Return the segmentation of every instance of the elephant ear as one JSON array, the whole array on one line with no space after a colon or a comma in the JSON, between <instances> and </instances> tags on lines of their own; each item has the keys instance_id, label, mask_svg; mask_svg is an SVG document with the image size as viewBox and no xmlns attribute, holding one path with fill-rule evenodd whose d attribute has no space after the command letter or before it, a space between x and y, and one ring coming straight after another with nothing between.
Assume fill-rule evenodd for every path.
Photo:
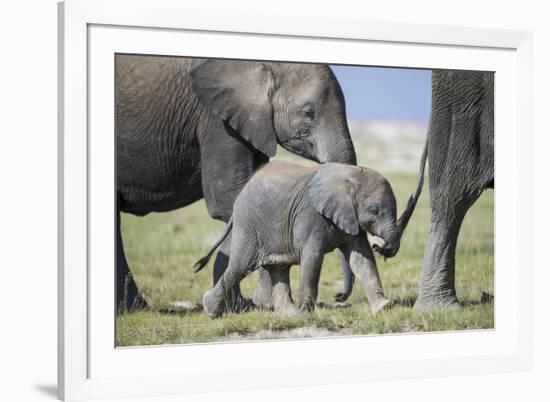
<instances>
[{"instance_id":1,"label":"elephant ear","mask_svg":"<svg viewBox=\"0 0 550 402\"><path fill-rule=\"evenodd\" d=\"M323 165L308 184L308 190L310 198L314 208L322 215L333 222L339 229L350 235L357 235L359 232L359 224L355 206L354 197L355 191L349 175L351 166L335 163L328 163Z\"/></svg>"},{"instance_id":2,"label":"elephant ear","mask_svg":"<svg viewBox=\"0 0 550 402\"><path fill-rule=\"evenodd\" d=\"M261 152L269 157L273 157L276 152L277 140L273 120L273 115L271 95L273 88L274 79L270 67L264 63L239 61L194 59L191 68L192 87L200 102L211 111L221 118L244 139Z\"/></svg>"}]
</instances>

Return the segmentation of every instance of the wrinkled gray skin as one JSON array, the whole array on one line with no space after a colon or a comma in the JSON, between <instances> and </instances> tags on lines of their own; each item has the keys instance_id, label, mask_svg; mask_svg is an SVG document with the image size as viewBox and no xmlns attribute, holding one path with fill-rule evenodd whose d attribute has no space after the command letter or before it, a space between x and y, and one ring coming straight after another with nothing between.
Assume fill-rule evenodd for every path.
<instances>
[{"instance_id":1,"label":"wrinkled gray skin","mask_svg":"<svg viewBox=\"0 0 550 402\"><path fill-rule=\"evenodd\" d=\"M318 167L305 167L285 162L273 161L260 168L244 187L235 202L232 219L226 227L225 232L209 253L194 266L195 272L204 267L217 246L231 231L232 239L229 266L214 288L204 293L203 302L205 312L213 317L219 317L225 310L226 300L231 300L234 287L250 272L262 267L269 273L272 285L272 301L274 310L281 315L293 315L301 311L310 311L314 309L318 291L318 285L324 254L337 248L341 250L355 275L360 280L373 311L377 312L391 303L384 295L373 253L367 238L367 232L384 239L393 238L396 224L396 201L390 185L384 177L370 169L336 163L328 163ZM289 271L292 264L300 264L300 293L297 307L293 304L289 282Z\"/></svg>"},{"instance_id":2,"label":"wrinkled gray skin","mask_svg":"<svg viewBox=\"0 0 550 402\"><path fill-rule=\"evenodd\" d=\"M494 74L487 72L446 71L433 71L432 76L432 109L429 129L426 141L425 155L422 159L420 171L421 178L416 193L417 197L420 193L426 156L429 161L429 182L431 213L430 228L419 285L419 293L414 309L446 308L460 308L455 289L455 253L458 235L465 215L486 188L494 188ZM404 214L411 214L416 202L412 202Z\"/></svg>"},{"instance_id":3,"label":"wrinkled gray skin","mask_svg":"<svg viewBox=\"0 0 550 402\"><path fill-rule=\"evenodd\" d=\"M119 308L132 308L145 306L130 272L124 253L120 231L120 210L141 216L156 211L170 211L190 204L204 197L210 216L227 222L231 216L234 199L255 170L274 155L278 143L291 152L319 162L335 161L353 164L357 162L346 122L344 99L337 81L328 66L312 64L271 63L127 55L116 55L116 151L117 181L117 300ZM214 269L215 281L225 270L230 242L229 237L220 250Z\"/></svg>"}]
</instances>

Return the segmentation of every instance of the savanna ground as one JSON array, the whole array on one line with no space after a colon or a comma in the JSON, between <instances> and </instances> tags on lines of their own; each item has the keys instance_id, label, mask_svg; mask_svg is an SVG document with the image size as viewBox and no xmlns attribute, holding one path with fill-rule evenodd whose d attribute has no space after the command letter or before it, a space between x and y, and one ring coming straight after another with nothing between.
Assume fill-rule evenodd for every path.
<instances>
[{"instance_id":1,"label":"savanna ground","mask_svg":"<svg viewBox=\"0 0 550 402\"><path fill-rule=\"evenodd\" d=\"M335 253L328 254L324 261L319 290L319 305L314 312L291 318L282 318L271 312L255 310L239 314L228 314L216 320L210 319L202 310L201 302L203 293L212 285L212 263L198 274L193 274L191 267L211 246L223 231L223 224L208 217L203 201L170 213L154 213L142 218L123 213L122 230L126 255L138 285L152 306L152 310L118 314L117 320L116 341L118 346L172 344L199 342L347 335L354 335L494 328L494 312L492 300L482 301L483 292L493 294L493 191L486 191L468 213L461 230L456 256L456 281L458 298L466 304L463 310L418 312L412 310L417 291L417 287L429 225L428 186L425 182L423 193L403 239L398 255L386 261L376 258L386 295L396 302L393 308L375 315L371 314L365 295L357 282L345 308L333 304L333 296L341 290L342 278L338 257ZM368 153L356 142L360 164L375 168L385 175L393 186L400 212L416 186L417 174L410 172L384 172L384 162L372 156L370 165L363 160ZM240 284L245 296L251 297L257 278L257 273L252 273ZM297 294L299 283L299 267L291 268L291 282L293 294ZM292 158L281 152L282 159ZM295 160L305 165L304 159Z\"/></svg>"}]
</instances>

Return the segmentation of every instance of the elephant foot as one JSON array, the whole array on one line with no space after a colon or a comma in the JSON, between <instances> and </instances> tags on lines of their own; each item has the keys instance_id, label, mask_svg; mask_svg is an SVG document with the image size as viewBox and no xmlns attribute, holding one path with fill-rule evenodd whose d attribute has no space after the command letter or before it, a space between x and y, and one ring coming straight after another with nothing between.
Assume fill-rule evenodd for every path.
<instances>
[{"instance_id":1,"label":"elephant foot","mask_svg":"<svg viewBox=\"0 0 550 402\"><path fill-rule=\"evenodd\" d=\"M257 286L253 293L252 297L252 301L255 306L264 309L269 310L273 309L272 295L271 288L267 290L260 286Z\"/></svg>"},{"instance_id":2,"label":"elephant foot","mask_svg":"<svg viewBox=\"0 0 550 402\"><path fill-rule=\"evenodd\" d=\"M371 311L374 315L385 309L387 309L391 308L393 304L392 300L386 298L382 298L374 303L371 303Z\"/></svg>"},{"instance_id":3,"label":"elephant foot","mask_svg":"<svg viewBox=\"0 0 550 402\"><path fill-rule=\"evenodd\" d=\"M350 294L351 293L339 292L334 296L334 300L337 302L344 302L349 298Z\"/></svg>"},{"instance_id":4,"label":"elephant foot","mask_svg":"<svg viewBox=\"0 0 550 402\"><path fill-rule=\"evenodd\" d=\"M480 300L481 304L486 304L493 303L494 301L494 295L491 294L487 292L482 292L482 294Z\"/></svg>"},{"instance_id":5,"label":"elephant foot","mask_svg":"<svg viewBox=\"0 0 550 402\"><path fill-rule=\"evenodd\" d=\"M419 311L437 309L442 309L459 310L463 309L463 307L458 300L452 291L452 294L444 296L424 296L420 295L416 301L414 305L413 309Z\"/></svg>"},{"instance_id":6,"label":"elephant foot","mask_svg":"<svg viewBox=\"0 0 550 402\"><path fill-rule=\"evenodd\" d=\"M131 274L128 274L123 284L122 289L120 287L117 293L118 293L118 309L122 311L132 311L148 309L151 308L145 299L142 294L140 294Z\"/></svg>"},{"instance_id":7,"label":"elephant foot","mask_svg":"<svg viewBox=\"0 0 550 402\"><path fill-rule=\"evenodd\" d=\"M226 302L225 312L238 313L244 312L252 309L256 306L251 299L246 298L239 293L230 300Z\"/></svg>"},{"instance_id":8,"label":"elephant foot","mask_svg":"<svg viewBox=\"0 0 550 402\"><path fill-rule=\"evenodd\" d=\"M215 288L213 288L204 293L203 298L203 306L204 312L212 318L218 318L224 313L225 309L225 300L223 296L219 294L220 292Z\"/></svg>"},{"instance_id":9,"label":"elephant foot","mask_svg":"<svg viewBox=\"0 0 550 402\"><path fill-rule=\"evenodd\" d=\"M311 297L307 297L303 299L302 299L299 304L299 310L301 313L305 313L314 311L316 303Z\"/></svg>"},{"instance_id":10,"label":"elephant foot","mask_svg":"<svg viewBox=\"0 0 550 402\"><path fill-rule=\"evenodd\" d=\"M149 305L145 299L141 294L137 294L134 298L126 298L118 303L118 311L124 311L128 312L151 309Z\"/></svg>"},{"instance_id":11,"label":"elephant foot","mask_svg":"<svg viewBox=\"0 0 550 402\"><path fill-rule=\"evenodd\" d=\"M143 310L151 308L145 299L141 294L138 294L134 299L131 304L130 310L134 311L137 310Z\"/></svg>"}]
</instances>

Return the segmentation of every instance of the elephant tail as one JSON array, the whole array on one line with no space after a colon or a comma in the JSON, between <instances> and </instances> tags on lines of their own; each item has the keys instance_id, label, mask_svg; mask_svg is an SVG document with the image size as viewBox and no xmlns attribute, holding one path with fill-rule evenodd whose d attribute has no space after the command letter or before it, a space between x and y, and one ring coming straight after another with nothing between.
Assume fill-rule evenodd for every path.
<instances>
[{"instance_id":1,"label":"elephant tail","mask_svg":"<svg viewBox=\"0 0 550 402\"><path fill-rule=\"evenodd\" d=\"M231 218L225 227L224 231L222 235L211 248L206 255L201 258L194 264L193 268L193 272L196 273L203 269L208 263L211 257L215 251L226 238L229 234L232 228L233 224L233 218Z\"/></svg>"},{"instance_id":2,"label":"elephant tail","mask_svg":"<svg viewBox=\"0 0 550 402\"><path fill-rule=\"evenodd\" d=\"M398 218L397 224L400 233L399 236L402 235L415 208L418 200L421 194L422 189L424 181L425 167L427 159L428 154L429 136L427 135L424 146L423 152L421 157L419 173L419 178L416 190L410 197L406 207L399 219Z\"/></svg>"}]
</instances>

